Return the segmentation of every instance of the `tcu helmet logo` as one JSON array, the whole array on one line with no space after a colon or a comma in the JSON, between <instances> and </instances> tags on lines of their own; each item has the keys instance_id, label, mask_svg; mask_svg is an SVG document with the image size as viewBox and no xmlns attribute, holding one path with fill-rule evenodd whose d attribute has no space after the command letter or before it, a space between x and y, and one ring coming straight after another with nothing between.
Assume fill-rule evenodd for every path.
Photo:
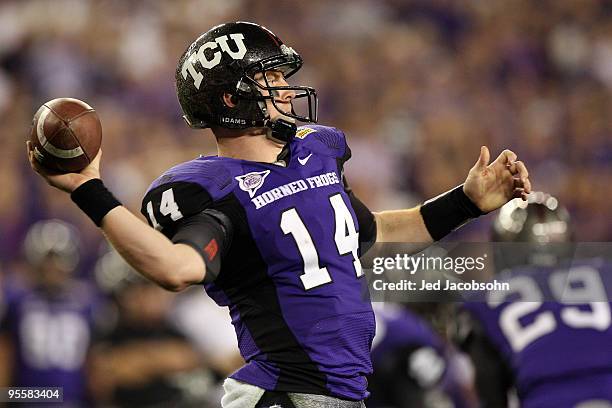
<instances>
[{"instance_id":1,"label":"tcu helmet logo","mask_svg":"<svg viewBox=\"0 0 612 408\"><path fill-rule=\"evenodd\" d=\"M203 76L201 73L196 70L194 65L198 60L204 69L212 69L220 63L222 57L221 52L225 52L232 58L236 60L242 59L245 55L247 51L244 41L244 35L240 33L235 33L229 35L236 45L237 51L232 50L228 42L228 36L224 35L216 38L213 43L212 41L202 44L198 50L190 55L184 61L181 72L185 80L189 74L193 78L195 87L199 89ZM207 49L214 50L220 47L220 51L215 51L211 59L206 58L205 52Z\"/></svg>"},{"instance_id":2,"label":"tcu helmet logo","mask_svg":"<svg viewBox=\"0 0 612 408\"><path fill-rule=\"evenodd\" d=\"M234 178L239 182L240 189L244 191L249 193L250 198L253 198L256 192L264 183L266 177L270 174L270 170L266 170L259 172L251 172Z\"/></svg>"}]
</instances>

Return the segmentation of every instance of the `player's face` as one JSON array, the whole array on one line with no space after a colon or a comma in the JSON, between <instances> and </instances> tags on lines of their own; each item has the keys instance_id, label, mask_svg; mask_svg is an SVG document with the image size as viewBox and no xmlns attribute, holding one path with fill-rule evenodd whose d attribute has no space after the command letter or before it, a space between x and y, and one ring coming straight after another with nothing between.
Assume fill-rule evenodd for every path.
<instances>
[{"instance_id":1,"label":"player's face","mask_svg":"<svg viewBox=\"0 0 612 408\"><path fill-rule=\"evenodd\" d=\"M291 112L292 108L292 101L295 96L295 91L291 90L278 90L273 92L275 107L271 100L266 100L266 106L271 120L273 121L280 117L291 122L295 122L295 120L285 115L281 112L279 110L286 112ZM277 86L289 86L281 71L271 70L265 73L266 76L265 81L262 73L256 73L254 79L263 86L268 86L272 87ZM262 94L266 95L270 95L270 91L261 90Z\"/></svg>"}]
</instances>

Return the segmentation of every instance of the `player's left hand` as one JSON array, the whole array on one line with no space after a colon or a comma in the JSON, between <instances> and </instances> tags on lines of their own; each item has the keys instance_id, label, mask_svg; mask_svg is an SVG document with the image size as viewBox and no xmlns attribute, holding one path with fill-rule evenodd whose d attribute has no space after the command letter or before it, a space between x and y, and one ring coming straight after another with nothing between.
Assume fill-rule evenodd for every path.
<instances>
[{"instance_id":1,"label":"player's left hand","mask_svg":"<svg viewBox=\"0 0 612 408\"><path fill-rule=\"evenodd\" d=\"M525 201L531 190L531 185L528 175L528 170L522 161L517 160L517 155L509 150L505 150L489 165L490 155L487 146L482 146L478 160L470 170L463 187L465 193L473 203L486 213L495 210L514 198L521 198Z\"/></svg>"}]
</instances>

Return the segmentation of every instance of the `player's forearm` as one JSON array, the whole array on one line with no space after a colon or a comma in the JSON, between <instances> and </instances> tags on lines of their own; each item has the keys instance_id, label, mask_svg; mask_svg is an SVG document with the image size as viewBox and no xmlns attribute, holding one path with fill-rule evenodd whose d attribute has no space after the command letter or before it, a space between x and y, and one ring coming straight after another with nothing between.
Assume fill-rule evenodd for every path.
<instances>
[{"instance_id":1,"label":"player's forearm","mask_svg":"<svg viewBox=\"0 0 612 408\"><path fill-rule=\"evenodd\" d=\"M425 248L431 244L433 240L426 227L418 207L409 209L386 211L374 213L376 219L377 231L377 243L388 242L402 242L412 244L413 251L417 252Z\"/></svg>"},{"instance_id":2,"label":"player's forearm","mask_svg":"<svg viewBox=\"0 0 612 408\"><path fill-rule=\"evenodd\" d=\"M83 181L71 191L71 198L85 214L89 216L96 225L101 228L108 239L123 258L135 269L143 275L168 290L179 291L192 284L200 282L204 279L206 268L202 259L195 249L183 244L174 244L162 234L144 223L122 205L104 185L100 179L96 178Z\"/></svg>"},{"instance_id":3,"label":"player's forearm","mask_svg":"<svg viewBox=\"0 0 612 408\"><path fill-rule=\"evenodd\" d=\"M399 242L410 243L414 245L414 252L418 252L428 246L433 242L441 239L470 220L483 214L481 210L466 196L462 186L458 186L446 193L427 201L421 206L405 210L386 211L375 214L377 223L377 242Z\"/></svg>"},{"instance_id":4,"label":"player's forearm","mask_svg":"<svg viewBox=\"0 0 612 408\"><path fill-rule=\"evenodd\" d=\"M110 211L102 220L101 228L108 239L123 258L135 269L143 275L166 289L174 291L180 291L188 286L203 281L205 274L205 265L200 255L190 246L182 244L174 244L162 234L144 223L124 207L119 206Z\"/></svg>"}]
</instances>

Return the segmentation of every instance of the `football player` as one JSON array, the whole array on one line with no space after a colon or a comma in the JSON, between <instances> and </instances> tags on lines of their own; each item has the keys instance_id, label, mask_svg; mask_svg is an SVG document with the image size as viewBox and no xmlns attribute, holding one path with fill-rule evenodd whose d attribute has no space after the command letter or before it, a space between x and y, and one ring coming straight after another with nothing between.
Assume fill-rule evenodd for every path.
<instances>
[{"instance_id":1,"label":"football player","mask_svg":"<svg viewBox=\"0 0 612 408\"><path fill-rule=\"evenodd\" d=\"M453 305L448 303L420 303L412 302L388 303L383 304L375 303L374 308L376 319L376 335L373 342L371 355L374 371L368 382L371 395L367 407L376 408L396 408L453 406L457 408L475 406L472 391L463 366L467 362L466 358L446 342L446 334L434 329L430 322L432 318L437 320L444 326L439 328L444 333L447 326L446 316L454 318Z\"/></svg>"},{"instance_id":2,"label":"football player","mask_svg":"<svg viewBox=\"0 0 612 408\"><path fill-rule=\"evenodd\" d=\"M70 406L91 406L87 389L85 371L86 360L91 341L97 328L97 314L100 302L94 288L74 278L74 273L79 263L78 235L72 226L58 220L45 220L34 224L27 233L24 245L29 274L13 274L5 282L6 309L4 316L0 316L0 356L6 356L0 362L7 378L0 380L7 382L2 386L37 387L63 387L63 402Z\"/></svg>"},{"instance_id":3,"label":"football player","mask_svg":"<svg viewBox=\"0 0 612 408\"><path fill-rule=\"evenodd\" d=\"M472 357L476 371L476 383L483 407L508 407L509 391L515 390L522 407L612 407L612 324L611 305L608 300L612 284L610 277L612 266L602 259L569 260L572 253L570 243L571 231L567 211L550 195L538 192L530 195L528 203L514 200L503 207L494 223L493 239L500 242L523 243L505 248L506 255L500 262L498 250L495 255L496 268L511 263L511 268L497 277L510 283L511 290L507 292L490 292L485 299L464 303L467 314L463 315L463 347Z\"/></svg>"},{"instance_id":4,"label":"football player","mask_svg":"<svg viewBox=\"0 0 612 408\"><path fill-rule=\"evenodd\" d=\"M171 168L152 183L143 200L142 211L151 226L146 226L117 201L99 179L100 154L83 172L51 176L30 157L31 166L52 185L70 193L74 201L98 225L117 250L136 270L169 290L178 291L190 285L204 284L209 295L220 305L229 306L245 365L225 382L224 407L302 406L305 401L316 406L361 407L368 394L366 376L372 371L369 353L375 325L371 304L364 296L366 285L359 258L374 241L419 242L422 248L440 239L470 219L498 208L514 197L525 198L531 189L526 167L512 151L505 150L489 165L489 151L483 145L477 163L470 171L464 184L416 208L372 214L352 193L343 178L343 164L352 156L344 134L336 128L316 125L297 127L295 121L316 123L317 97L315 90L305 86L290 86L286 81L302 67L302 57L269 30L254 23L237 22L218 25L197 38L181 56L176 73L178 97L187 123L194 128L211 128L217 140L218 156L199 158ZM303 101L304 112L294 108Z\"/></svg>"}]
</instances>

